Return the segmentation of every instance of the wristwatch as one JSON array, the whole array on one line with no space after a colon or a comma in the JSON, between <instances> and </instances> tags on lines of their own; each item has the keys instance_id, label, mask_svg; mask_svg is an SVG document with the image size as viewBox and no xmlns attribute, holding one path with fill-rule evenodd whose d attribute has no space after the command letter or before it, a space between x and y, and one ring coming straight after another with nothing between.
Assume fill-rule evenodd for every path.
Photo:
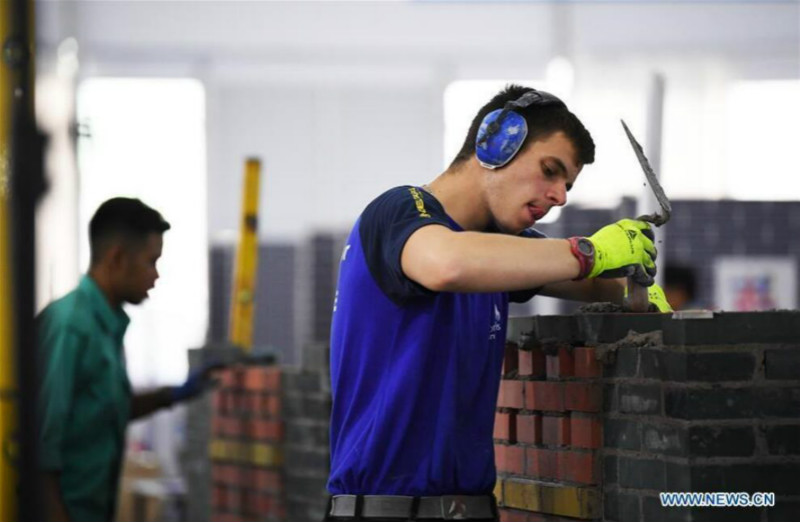
<instances>
[{"instance_id":1,"label":"wristwatch","mask_svg":"<svg viewBox=\"0 0 800 522\"><path fill-rule=\"evenodd\" d=\"M585 237L572 237L568 239L571 246L571 251L578 261L580 266L580 270L579 275L573 280L580 280L586 278L591 272L594 266L595 256L595 248L591 241Z\"/></svg>"}]
</instances>

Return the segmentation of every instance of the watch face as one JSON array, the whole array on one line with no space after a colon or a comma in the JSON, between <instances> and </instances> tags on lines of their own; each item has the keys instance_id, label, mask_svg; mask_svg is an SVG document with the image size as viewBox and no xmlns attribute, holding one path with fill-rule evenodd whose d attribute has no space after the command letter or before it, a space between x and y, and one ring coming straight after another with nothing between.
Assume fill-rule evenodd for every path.
<instances>
[{"instance_id":1,"label":"watch face","mask_svg":"<svg viewBox=\"0 0 800 522\"><path fill-rule=\"evenodd\" d=\"M594 256L594 249L593 244L588 240L582 237L577 243L578 249L581 254L588 256Z\"/></svg>"}]
</instances>

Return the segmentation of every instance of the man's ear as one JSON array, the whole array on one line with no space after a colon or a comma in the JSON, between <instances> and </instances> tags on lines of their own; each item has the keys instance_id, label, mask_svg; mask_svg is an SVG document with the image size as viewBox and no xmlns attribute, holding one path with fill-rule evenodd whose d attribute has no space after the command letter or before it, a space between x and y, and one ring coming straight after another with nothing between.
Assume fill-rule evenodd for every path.
<instances>
[{"instance_id":1,"label":"man's ear","mask_svg":"<svg viewBox=\"0 0 800 522\"><path fill-rule=\"evenodd\" d=\"M127 251L121 242L114 242L108 246L105 257L109 267L110 268L115 270L125 266L127 259Z\"/></svg>"}]
</instances>

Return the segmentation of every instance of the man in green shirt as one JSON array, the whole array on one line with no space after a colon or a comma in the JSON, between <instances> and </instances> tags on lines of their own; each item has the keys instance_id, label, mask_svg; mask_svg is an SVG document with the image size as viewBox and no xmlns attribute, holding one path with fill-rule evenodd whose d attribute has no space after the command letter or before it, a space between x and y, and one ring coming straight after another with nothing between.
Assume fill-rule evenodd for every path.
<instances>
[{"instance_id":1,"label":"man in green shirt","mask_svg":"<svg viewBox=\"0 0 800 522\"><path fill-rule=\"evenodd\" d=\"M74 291L48 305L38 317L39 350L41 381L38 406L40 459L48 508L48 520L80 522L109 521L113 519L128 422L198 394L208 385L207 371L194 374L181 387L166 387L142 394L133 394L127 376L122 343L129 319L122 307L123 303L139 304L146 299L159 276L156 265L162 251L163 235L170 227L160 214L137 199L114 198L101 205L90 222L91 266Z\"/></svg>"}]
</instances>

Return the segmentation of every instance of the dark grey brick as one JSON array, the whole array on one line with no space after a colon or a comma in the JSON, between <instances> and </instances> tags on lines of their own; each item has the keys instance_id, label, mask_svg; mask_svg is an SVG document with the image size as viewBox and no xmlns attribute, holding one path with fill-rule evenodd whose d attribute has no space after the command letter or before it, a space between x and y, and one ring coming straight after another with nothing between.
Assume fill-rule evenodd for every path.
<instances>
[{"instance_id":1,"label":"dark grey brick","mask_svg":"<svg viewBox=\"0 0 800 522\"><path fill-rule=\"evenodd\" d=\"M329 439L329 425L327 421L313 421L302 419L285 421L285 426L286 440L297 446L327 447Z\"/></svg>"},{"instance_id":2,"label":"dark grey brick","mask_svg":"<svg viewBox=\"0 0 800 522\"><path fill-rule=\"evenodd\" d=\"M689 354L687 360L687 380L694 381L716 382L723 381L739 381L752 379L755 368L755 355L750 352L702 352Z\"/></svg>"},{"instance_id":3,"label":"dark grey brick","mask_svg":"<svg viewBox=\"0 0 800 522\"><path fill-rule=\"evenodd\" d=\"M702 389L687 389L665 389L665 412L667 416L685 419L732 419L751 418L755 415L756 407L755 388L724 388Z\"/></svg>"},{"instance_id":4,"label":"dark grey brick","mask_svg":"<svg viewBox=\"0 0 800 522\"><path fill-rule=\"evenodd\" d=\"M689 508L677 507L662 507L659 497L653 497L647 496L642 498L642 516L641 521L673 522L693 522Z\"/></svg>"},{"instance_id":5,"label":"dark grey brick","mask_svg":"<svg viewBox=\"0 0 800 522\"><path fill-rule=\"evenodd\" d=\"M640 376L646 378L658 379L664 381L673 381L682 382L687 379L687 353L670 349L663 350L645 349L640 350Z\"/></svg>"},{"instance_id":6,"label":"dark grey brick","mask_svg":"<svg viewBox=\"0 0 800 522\"><path fill-rule=\"evenodd\" d=\"M666 478L664 462L660 460L624 457L620 456L618 460L619 483L622 488L647 489L663 491L666 485Z\"/></svg>"},{"instance_id":7,"label":"dark grey brick","mask_svg":"<svg viewBox=\"0 0 800 522\"><path fill-rule=\"evenodd\" d=\"M617 463L617 457L614 455L607 455L603 457L603 484L606 486L617 483L618 482Z\"/></svg>"},{"instance_id":8,"label":"dark grey brick","mask_svg":"<svg viewBox=\"0 0 800 522\"><path fill-rule=\"evenodd\" d=\"M665 462L666 486L666 490L671 491L692 491L691 482L691 469L690 464L686 463L682 464L673 462Z\"/></svg>"},{"instance_id":9,"label":"dark grey brick","mask_svg":"<svg viewBox=\"0 0 800 522\"><path fill-rule=\"evenodd\" d=\"M641 447L641 438L640 423L634 420L620 419L607 419L604 420L603 436L604 434L604 447L633 450L639 450Z\"/></svg>"},{"instance_id":10,"label":"dark grey brick","mask_svg":"<svg viewBox=\"0 0 800 522\"><path fill-rule=\"evenodd\" d=\"M685 429L679 426L664 424L644 424L642 427L642 448L656 454L679 456L684 456L688 454L687 434Z\"/></svg>"},{"instance_id":11,"label":"dark grey brick","mask_svg":"<svg viewBox=\"0 0 800 522\"><path fill-rule=\"evenodd\" d=\"M605 384L603 387L603 412L619 412L619 403L618 399L619 393L619 386L615 384Z\"/></svg>"},{"instance_id":12,"label":"dark grey brick","mask_svg":"<svg viewBox=\"0 0 800 522\"><path fill-rule=\"evenodd\" d=\"M623 384L619 386L619 408L622 413L649 414L660 414L662 402L661 399L661 384Z\"/></svg>"},{"instance_id":13,"label":"dark grey brick","mask_svg":"<svg viewBox=\"0 0 800 522\"><path fill-rule=\"evenodd\" d=\"M765 428L765 435L770 454L787 455L795 455L800 454L800 425L786 425L782 426L769 426Z\"/></svg>"},{"instance_id":14,"label":"dark grey brick","mask_svg":"<svg viewBox=\"0 0 800 522\"><path fill-rule=\"evenodd\" d=\"M793 347L790 349L780 349L766 350L765 355L765 375L767 379L800 380L800 347Z\"/></svg>"},{"instance_id":15,"label":"dark grey brick","mask_svg":"<svg viewBox=\"0 0 800 522\"><path fill-rule=\"evenodd\" d=\"M322 380L320 372L292 371L284 369L282 373L282 387L285 393L317 393L322 391Z\"/></svg>"},{"instance_id":16,"label":"dark grey brick","mask_svg":"<svg viewBox=\"0 0 800 522\"><path fill-rule=\"evenodd\" d=\"M694 426L689 429L689 445L691 456L715 457L728 456L752 456L755 449L755 435L753 426L740 427L718 426Z\"/></svg>"},{"instance_id":17,"label":"dark grey brick","mask_svg":"<svg viewBox=\"0 0 800 522\"><path fill-rule=\"evenodd\" d=\"M641 519L640 504L639 497L636 495L617 492L607 492L604 497L604 516L605 520L612 520L616 522L639 522Z\"/></svg>"},{"instance_id":18,"label":"dark grey brick","mask_svg":"<svg viewBox=\"0 0 800 522\"><path fill-rule=\"evenodd\" d=\"M760 416L765 417L782 417L796 419L800 414L800 386L794 386L792 387L772 387L760 388L758 391L758 404Z\"/></svg>"},{"instance_id":19,"label":"dark grey brick","mask_svg":"<svg viewBox=\"0 0 800 522\"><path fill-rule=\"evenodd\" d=\"M737 507L733 508L705 507L695 507L691 509L692 522L761 522L762 516L763 508L749 508Z\"/></svg>"},{"instance_id":20,"label":"dark grey brick","mask_svg":"<svg viewBox=\"0 0 800 522\"><path fill-rule=\"evenodd\" d=\"M612 356L612 360L607 364L604 365L604 376L609 377L632 377L636 375L638 363L638 348L632 347L623 347L616 350Z\"/></svg>"},{"instance_id":21,"label":"dark grey brick","mask_svg":"<svg viewBox=\"0 0 800 522\"><path fill-rule=\"evenodd\" d=\"M326 474L329 469L330 455L326 448L314 450L287 445L284 449L286 468L287 475L295 475L304 470L309 471L316 471L322 474Z\"/></svg>"},{"instance_id":22,"label":"dark grey brick","mask_svg":"<svg viewBox=\"0 0 800 522\"><path fill-rule=\"evenodd\" d=\"M797 522L798 518L800 515L800 500L795 499L789 500L778 497L777 496L775 506L774 506L767 509L767 522Z\"/></svg>"},{"instance_id":23,"label":"dark grey brick","mask_svg":"<svg viewBox=\"0 0 800 522\"><path fill-rule=\"evenodd\" d=\"M751 464L697 465L691 469L693 491L740 491L749 492L766 491L789 495L800 495L800 481L797 480L798 468L797 464Z\"/></svg>"},{"instance_id":24,"label":"dark grey brick","mask_svg":"<svg viewBox=\"0 0 800 522\"><path fill-rule=\"evenodd\" d=\"M290 420L303 418L319 420L326 420L330 418L331 402L331 397L322 395L315 396L292 394L284 394L282 397L282 412L284 419Z\"/></svg>"}]
</instances>

